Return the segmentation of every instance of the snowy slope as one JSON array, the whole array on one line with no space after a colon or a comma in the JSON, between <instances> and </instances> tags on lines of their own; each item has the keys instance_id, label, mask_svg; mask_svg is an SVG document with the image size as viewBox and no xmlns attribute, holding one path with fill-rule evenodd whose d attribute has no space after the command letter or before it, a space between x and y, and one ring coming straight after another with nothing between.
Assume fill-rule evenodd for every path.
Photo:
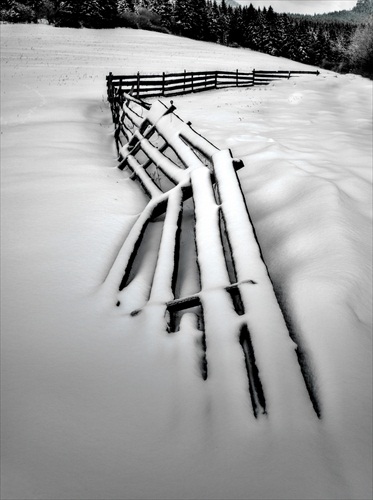
<instances>
[{"instance_id":1,"label":"snowy slope","mask_svg":"<svg viewBox=\"0 0 373 500\"><path fill-rule=\"evenodd\" d=\"M233 49L155 33L133 30L71 30L40 26L2 25L1 153L2 193L2 491L3 499L149 499L158 498L367 499L371 497L371 161L371 82L358 76L326 73L252 89L227 90L174 98L178 113L221 149L228 147L246 163L239 174L245 196L276 291L292 326L309 356L322 406L322 419L298 409L297 398L290 391L283 401L285 418L245 419L231 384L211 377L203 382L197 368L194 325L185 321L181 335L167 335L148 313L131 317L114 307L101 285L122 243L146 202L144 194L117 167L111 120L105 97L105 74L110 73L221 69L308 69L305 65L242 49ZM274 370L284 374L279 384L285 391L290 376L273 346ZM155 256L151 243L147 253Z\"/></svg>"}]
</instances>

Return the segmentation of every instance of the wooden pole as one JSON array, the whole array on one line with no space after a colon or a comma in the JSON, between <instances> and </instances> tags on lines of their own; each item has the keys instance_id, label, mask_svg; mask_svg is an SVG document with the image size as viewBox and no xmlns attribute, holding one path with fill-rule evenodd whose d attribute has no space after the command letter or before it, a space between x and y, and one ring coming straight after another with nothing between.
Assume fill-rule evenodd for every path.
<instances>
[{"instance_id":1,"label":"wooden pole","mask_svg":"<svg viewBox=\"0 0 373 500\"><path fill-rule=\"evenodd\" d=\"M165 74L163 71L162 76L162 95L165 96Z\"/></svg>"},{"instance_id":2,"label":"wooden pole","mask_svg":"<svg viewBox=\"0 0 373 500\"><path fill-rule=\"evenodd\" d=\"M252 83L254 87L255 84L255 69L253 69L252 76L253 74L252 79Z\"/></svg>"},{"instance_id":3,"label":"wooden pole","mask_svg":"<svg viewBox=\"0 0 373 500\"><path fill-rule=\"evenodd\" d=\"M194 74L195 73L191 72L191 81L192 93L194 90Z\"/></svg>"},{"instance_id":4,"label":"wooden pole","mask_svg":"<svg viewBox=\"0 0 373 500\"><path fill-rule=\"evenodd\" d=\"M186 70L184 70L184 76L183 89L184 94L186 90Z\"/></svg>"},{"instance_id":5,"label":"wooden pole","mask_svg":"<svg viewBox=\"0 0 373 500\"><path fill-rule=\"evenodd\" d=\"M238 68L236 71L236 86L238 86Z\"/></svg>"},{"instance_id":6,"label":"wooden pole","mask_svg":"<svg viewBox=\"0 0 373 500\"><path fill-rule=\"evenodd\" d=\"M140 96L139 93L140 95L140 74L138 71L137 76L137 90L136 95L137 93L137 98L141 97Z\"/></svg>"},{"instance_id":7,"label":"wooden pole","mask_svg":"<svg viewBox=\"0 0 373 500\"><path fill-rule=\"evenodd\" d=\"M107 94L109 102L112 97L112 76L113 76L112 72L110 72L107 79Z\"/></svg>"}]
</instances>

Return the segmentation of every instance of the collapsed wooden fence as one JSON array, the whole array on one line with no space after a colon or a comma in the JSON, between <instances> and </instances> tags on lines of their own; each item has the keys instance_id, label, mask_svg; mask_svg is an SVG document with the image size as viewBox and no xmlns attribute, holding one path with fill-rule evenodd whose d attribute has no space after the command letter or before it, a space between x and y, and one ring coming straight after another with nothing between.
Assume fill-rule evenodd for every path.
<instances>
[{"instance_id":1,"label":"collapsed wooden fence","mask_svg":"<svg viewBox=\"0 0 373 500\"><path fill-rule=\"evenodd\" d=\"M196 319L195 329L200 332L199 367L202 378L206 380L212 371L215 377L224 372L226 377L234 376L238 365L244 374L254 417L285 412L287 401L296 396L304 407L312 407L320 417L320 408L312 383L306 354L289 330L276 297L245 202L236 171L243 166L242 160L234 159L229 150L220 150L175 114L175 107L156 101L151 105L121 91L121 101L109 95L115 128L115 135L119 156L119 170L128 171L131 179L138 182L148 197L148 203L125 239L103 283L109 293L116 289L113 299L122 312L133 317L150 311L153 328L158 313L164 331L178 332L185 313L191 313ZM141 292L141 306L129 311L127 304L133 302L136 262L150 226L162 227L154 264L147 278L147 293ZM181 238L185 231L194 234L194 257L198 288L184 296L180 262L184 259ZM282 373L286 365L286 371L295 370L290 387L281 385ZM236 397L236 391L227 389L227 397ZM187 213L192 224L188 226ZM223 375L219 383L224 384Z\"/></svg>"},{"instance_id":2,"label":"collapsed wooden fence","mask_svg":"<svg viewBox=\"0 0 373 500\"><path fill-rule=\"evenodd\" d=\"M250 72L237 71L214 71L173 73L151 74L140 74L140 72L134 75L114 75L111 73L106 77L109 97L113 99L118 92L130 93L139 98L180 95L184 94L231 87L244 87L260 85L266 85L275 80L283 79L287 79L307 74L319 75L319 71L276 71L256 70L254 69Z\"/></svg>"}]
</instances>

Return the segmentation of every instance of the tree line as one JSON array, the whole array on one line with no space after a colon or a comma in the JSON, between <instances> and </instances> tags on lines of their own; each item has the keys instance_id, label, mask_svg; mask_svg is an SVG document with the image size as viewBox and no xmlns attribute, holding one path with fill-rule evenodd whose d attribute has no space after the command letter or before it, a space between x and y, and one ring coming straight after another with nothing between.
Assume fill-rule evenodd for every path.
<instances>
[{"instance_id":1,"label":"tree line","mask_svg":"<svg viewBox=\"0 0 373 500\"><path fill-rule=\"evenodd\" d=\"M236 47L245 47L275 56L287 58L311 65L342 72L352 71L373 78L373 45L372 0L357 0L357 5L350 11L337 12L321 16L304 16L275 13L272 7L260 9L250 6L238 6L232 5L223 0L218 3L214 0L16 0L1 0L1 17L3 21L14 22L36 22L41 19L45 19L51 24L61 27L113 28L118 27L153 30Z\"/></svg>"}]
</instances>

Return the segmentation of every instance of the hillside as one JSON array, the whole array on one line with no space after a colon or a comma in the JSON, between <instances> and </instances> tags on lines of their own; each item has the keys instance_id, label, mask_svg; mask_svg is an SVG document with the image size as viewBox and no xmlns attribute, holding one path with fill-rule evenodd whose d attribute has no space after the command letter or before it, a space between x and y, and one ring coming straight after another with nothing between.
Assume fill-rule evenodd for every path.
<instances>
[{"instance_id":1,"label":"hillside","mask_svg":"<svg viewBox=\"0 0 373 500\"><path fill-rule=\"evenodd\" d=\"M148 200L126 171L119 171L105 84L106 74L194 70L307 69L313 67L270 55L143 30L121 29L74 29L32 24L1 26L1 89L2 311L1 480L2 498L9 500L251 499L356 500L372 498L372 368L371 345L372 321L372 201L371 197L372 131L372 82L359 76L329 72L287 80L264 87L222 90L172 98L180 116L220 149L227 148L246 165L239 172L242 189L277 296L308 359L321 407L321 419L313 411L298 369L287 364L283 351L295 352L294 342L279 333L277 323L269 321L272 343L265 334L254 340L263 347L265 367L260 373L267 398L267 414L256 420L250 408L246 374L232 354L232 345L239 348L237 334L224 339L212 332L205 341L210 375L203 381L199 368L201 344L191 315L176 334L169 334L146 306L142 314L130 316L131 306L144 307L149 293L149 269L156 258L162 223L154 223L129 295L123 290L120 307L116 305L118 287L103 286L110 266ZM182 269L186 283L197 265L190 257L195 237L192 230L184 232ZM268 307L253 290L256 305L247 312L247 319Z\"/></svg>"},{"instance_id":2,"label":"hillside","mask_svg":"<svg viewBox=\"0 0 373 500\"><path fill-rule=\"evenodd\" d=\"M301 18L312 21L317 22L339 22L357 24L372 22L373 8L373 0L358 0L356 6L350 10L343 10L331 12L323 14L307 15L302 16L300 15L292 15L297 18Z\"/></svg>"},{"instance_id":3,"label":"hillside","mask_svg":"<svg viewBox=\"0 0 373 500\"><path fill-rule=\"evenodd\" d=\"M359 0L355 8L350 11L336 12L319 17L282 14L276 13L272 7L255 9L252 4L242 6L234 4L234 0L227 2L212 2L208 0L112 0L108 1L98 0L93 3L87 0L81 2L57 0L53 2L46 0L31 3L27 0L12 1L7 0L2 3L1 18L2 22L19 23L36 23L41 22L60 27L100 29L121 27L154 31L236 47L243 47L280 57L285 57L302 63L315 65L343 73L355 73L372 78L372 33L371 22L372 0Z\"/></svg>"}]
</instances>

